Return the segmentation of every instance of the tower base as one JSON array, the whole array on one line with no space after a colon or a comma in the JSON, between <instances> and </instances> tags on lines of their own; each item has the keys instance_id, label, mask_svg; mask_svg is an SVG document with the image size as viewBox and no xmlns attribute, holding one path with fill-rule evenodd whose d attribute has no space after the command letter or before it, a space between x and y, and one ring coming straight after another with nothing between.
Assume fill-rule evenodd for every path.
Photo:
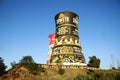
<instances>
[{"instance_id":1,"label":"tower base","mask_svg":"<svg viewBox=\"0 0 120 80\"><path fill-rule=\"evenodd\" d=\"M51 63L48 65L65 65L68 66L66 65L71 66L87 66L87 64L85 63Z\"/></svg>"}]
</instances>

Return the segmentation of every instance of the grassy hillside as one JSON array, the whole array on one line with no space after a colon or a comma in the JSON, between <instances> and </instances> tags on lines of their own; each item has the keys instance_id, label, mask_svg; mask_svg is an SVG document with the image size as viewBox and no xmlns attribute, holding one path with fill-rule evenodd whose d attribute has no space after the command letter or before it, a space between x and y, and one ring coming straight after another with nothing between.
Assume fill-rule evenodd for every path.
<instances>
[{"instance_id":1,"label":"grassy hillside","mask_svg":"<svg viewBox=\"0 0 120 80\"><path fill-rule=\"evenodd\" d=\"M58 72L59 69L49 69L51 68L45 69L45 71L44 72L40 72L36 74L31 74L29 71L22 67L23 68L13 69L9 70L7 73L0 77L0 80L120 80L120 71L118 70L95 70L79 69L64 69L65 73L64 71L63 75L60 75Z\"/></svg>"},{"instance_id":2,"label":"grassy hillside","mask_svg":"<svg viewBox=\"0 0 120 80\"><path fill-rule=\"evenodd\" d=\"M35 78L35 77L32 79L30 80L41 80L39 79L44 80L120 80L120 71L112 70L105 71L101 70L97 71L90 70L80 69L65 69L65 73L62 75L58 74L58 70L54 69L50 70L51 69L47 70L44 74L43 72L41 75L40 74L38 78ZM27 79L28 78L24 79L27 80Z\"/></svg>"}]
</instances>

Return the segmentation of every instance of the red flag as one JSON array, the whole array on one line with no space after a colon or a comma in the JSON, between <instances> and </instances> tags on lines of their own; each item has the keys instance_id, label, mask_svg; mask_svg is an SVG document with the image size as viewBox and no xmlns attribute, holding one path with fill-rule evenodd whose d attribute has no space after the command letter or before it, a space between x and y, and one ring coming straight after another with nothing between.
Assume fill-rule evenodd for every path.
<instances>
[{"instance_id":1,"label":"red flag","mask_svg":"<svg viewBox=\"0 0 120 80\"><path fill-rule=\"evenodd\" d=\"M49 37L49 43L50 45L55 43L55 33L53 34L51 34L47 37Z\"/></svg>"}]
</instances>

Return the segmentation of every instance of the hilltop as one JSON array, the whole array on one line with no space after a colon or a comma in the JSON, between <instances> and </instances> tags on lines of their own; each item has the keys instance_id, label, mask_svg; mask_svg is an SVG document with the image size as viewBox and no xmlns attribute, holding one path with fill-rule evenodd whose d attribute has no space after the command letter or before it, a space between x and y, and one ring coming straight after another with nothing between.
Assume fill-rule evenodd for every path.
<instances>
[{"instance_id":1,"label":"hilltop","mask_svg":"<svg viewBox=\"0 0 120 80\"><path fill-rule=\"evenodd\" d=\"M2 72L1 77L0 75L0 80L120 80L120 70L113 69L109 70L101 70L95 63L96 69L95 67L91 67L74 65L63 65L58 64L54 65L42 64L38 64L33 60L31 56L23 56L23 58L18 62L20 63L17 63L13 62L12 64L12 68L7 71ZM0 70L2 71L4 69L5 71L5 65L3 65Z\"/></svg>"},{"instance_id":2,"label":"hilltop","mask_svg":"<svg viewBox=\"0 0 120 80\"><path fill-rule=\"evenodd\" d=\"M32 73L27 69L23 66L19 66L15 67L9 70L4 74L1 77L0 75L0 80L119 80L120 78L120 70L96 70L80 69L70 69L72 68L66 69L62 69L64 70L63 74L61 74L58 72L60 69L61 68L57 68L51 69L53 68L47 68L40 72L38 70L38 73Z\"/></svg>"}]
</instances>

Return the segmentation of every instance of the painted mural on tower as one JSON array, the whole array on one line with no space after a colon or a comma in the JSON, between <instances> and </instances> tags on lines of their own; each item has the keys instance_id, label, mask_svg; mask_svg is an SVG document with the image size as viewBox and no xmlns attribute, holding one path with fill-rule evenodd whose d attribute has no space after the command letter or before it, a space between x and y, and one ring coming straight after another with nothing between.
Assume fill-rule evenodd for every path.
<instances>
[{"instance_id":1,"label":"painted mural on tower","mask_svg":"<svg viewBox=\"0 0 120 80\"><path fill-rule=\"evenodd\" d=\"M53 45L50 49L51 52L49 54L49 59L46 61L50 62L47 64L56 64L60 63L58 64L69 65L78 65L85 66L86 64L84 56L82 52L82 50L79 38L78 31L78 20L79 18L77 14L72 12L66 11L58 13L55 17L56 29L56 31L54 35L54 38L50 38L52 39L49 41L53 41Z\"/></svg>"}]
</instances>

